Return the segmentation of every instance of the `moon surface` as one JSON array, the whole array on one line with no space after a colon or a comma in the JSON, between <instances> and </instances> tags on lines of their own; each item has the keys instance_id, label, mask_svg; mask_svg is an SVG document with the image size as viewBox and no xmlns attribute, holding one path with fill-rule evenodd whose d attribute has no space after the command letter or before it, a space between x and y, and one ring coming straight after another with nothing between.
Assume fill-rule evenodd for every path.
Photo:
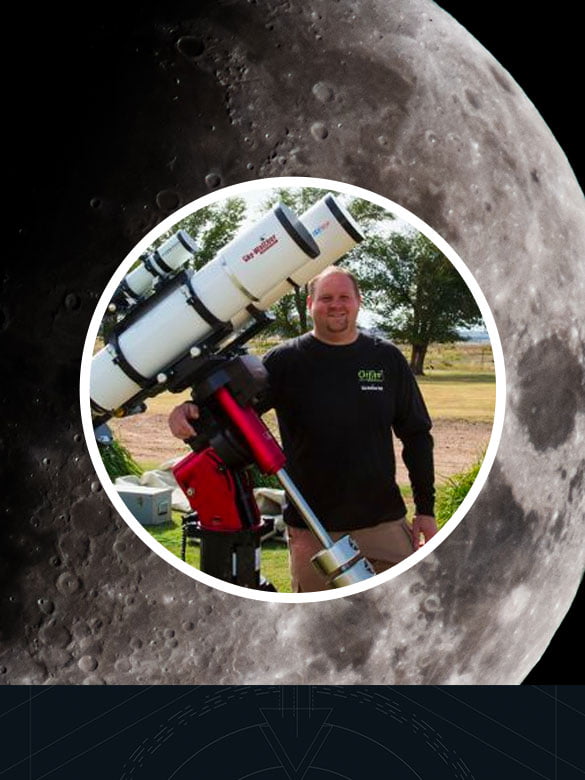
<instances>
[{"instance_id":1,"label":"moon surface","mask_svg":"<svg viewBox=\"0 0 585 780\"><path fill-rule=\"evenodd\" d=\"M41 257L43 274L11 266L0 326L14 337L7 354L16 366L17 397L6 402L8 425L2 444L15 502L6 508L2 574L3 611L1 680L13 684L355 684L515 684L522 681L541 657L575 596L585 564L585 413L584 302L585 206L583 194L565 156L536 109L507 71L454 19L429 0L364 0L360 3L222 0L209 4L186 3L144 19L107 18L63 49L62 82L54 81L54 117L65 108L61 142L47 152L44 209L28 212L18 228L24 258ZM119 518L97 480L83 440L77 397L79 362L85 334L98 297L121 260L145 233L178 207L222 186L280 175L330 178L373 190L412 211L449 242L474 275L494 314L504 351L508 393L504 428L495 464L474 506L442 545L406 573L357 596L309 604L271 604L228 595L183 576L152 553ZM80 62L85 81L81 92L70 74Z\"/></svg>"}]
</instances>

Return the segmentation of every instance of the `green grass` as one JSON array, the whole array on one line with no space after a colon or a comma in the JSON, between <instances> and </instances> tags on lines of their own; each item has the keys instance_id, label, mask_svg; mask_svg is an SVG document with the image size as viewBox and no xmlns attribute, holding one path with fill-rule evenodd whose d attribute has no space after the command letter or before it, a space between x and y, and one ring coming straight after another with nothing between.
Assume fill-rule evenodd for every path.
<instances>
[{"instance_id":1,"label":"green grass","mask_svg":"<svg viewBox=\"0 0 585 780\"><path fill-rule=\"evenodd\" d=\"M436 486L435 512L438 528L442 528L453 515L461 504L474 483L483 462L483 455L466 470L447 478L444 484ZM400 485L400 491L407 508L408 517L412 517L414 513L414 502L410 485Z\"/></svg>"},{"instance_id":2,"label":"green grass","mask_svg":"<svg viewBox=\"0 0 585 780\"><path fill-rule=\"evenodd\" d=\"M445 382L455 382L487 384L495 384L495 374L491 373L477 373L477 374L453 370L440 370L427 373L423 376L418 378L419 382L431 384Z\"/></svg>"},{"instance_id":3,"label":"green grass","mask_svg":"<svg viewBox=\"0 0 585 780\"><path fill-rule=\"evenodd\" d=\"M272 583L278 592L292 592L289 569L289 562L287 546L283 542L275 541L270 539L262 543L261 564L261 573L268 581Z\"/></svg>"},{"instance_id":4,"label":"green grass","mask_svg":"<svg viewBox=\"0 0 585 780\"><path fill-rule=\"evenodd\" d=\"M425 363L425 374L416 378L432 418L437 419L460 419L478 422L492 422L495 408L495 395L496 383L494 362L491 347L487 344L475 344L458 343L454 344L434 344L430 346ZM402 351L408 359L409 353L408 348L403 346Z\"/></svg>"},{"instance_id":5,"label":"green grass","mask_svg":"<svg viewBox=\"0 0 585 780\"><path fill-rule=\"evenodd\" d=\"M479 379L475 377L470 380L466 375L460 376L452 374L431 375L418 378L418 383L432 419L452 419L467 420L475 422L492 422L495 408L495 379L493 375Z\"/></svg>"},{"instance_id":6,"label":"green grass","mask_svg":"<svg viewBox=\"0 0 585 780\"><path fill-rule=\"evenodd\" d=\"M181 522L179 513L173 512L173 522L161 524L154 526L144 526L153 537L157 541L164 547L178 558L181 558L181 551L182 537ZM187 559L189 563L196 564L188 556ZM197 566L199 562L197 559Z\"/></svg>"},{"instance_id":7,"label":"green grass","mask_svg":"<svg viewBox=\"0 0 585 780\"><path fill-rule=\"evenodd\" d=\"M476 478L482 462L481 457L468 470L450 477L445 484L438 486L436 493L436 514L438 527L441 528L452 516L464 499ZM262 543L261 556L261 574L267 580L281 593L292 593L289 571L288 552L285 544L281 541L269 539ZM157 541L179 559L182 557L182 532L181 513L173 512L172 522L155 526L145 527ZM198 544L188 540L186 548L186 562L195 568L200 569L200 548ZM400 490L406 505L408 518L414 515L414 504L410 485L401 485Z\"/></svg>"},{"instance_id":8,"label":"green grass","mask_svg":"<svg viewBox=\"0 0 585 780\"><path fill-rule=\"evenodd\" d=\"M443 370L477 374L494 372L494 362L492 350L488 342L480 343L455 342L446 344L431 344L426 354L424 369L427 374ZM406 345L399 345L406 357L410 359L410 348Z\"/></svg>"}]
</instances>

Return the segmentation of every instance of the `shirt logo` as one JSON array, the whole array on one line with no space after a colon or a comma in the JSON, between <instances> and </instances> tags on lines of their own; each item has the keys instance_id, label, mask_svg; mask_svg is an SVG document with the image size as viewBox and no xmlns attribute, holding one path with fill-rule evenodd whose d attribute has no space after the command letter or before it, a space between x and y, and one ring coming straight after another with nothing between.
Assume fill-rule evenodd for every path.
<instances>
[{"instance_id":1,"label":"shirt logo","mask_svg":"<svg viewBox=\"0 0 585 780\"><path fill-rule=\"evenodd\" d=\"M371 391L383 391L384 375L384 370L368 369L370 370L360 369L358 372L358 379L362 390Z\"/></svg>"}]
</instances>

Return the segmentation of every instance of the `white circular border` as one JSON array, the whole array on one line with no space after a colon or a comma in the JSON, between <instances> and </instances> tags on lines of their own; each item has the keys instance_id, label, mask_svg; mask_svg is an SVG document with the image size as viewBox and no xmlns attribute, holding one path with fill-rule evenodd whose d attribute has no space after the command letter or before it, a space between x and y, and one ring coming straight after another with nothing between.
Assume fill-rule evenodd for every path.
<instances>
[{"instance_id":1,"label":"white circular border","mask_svg":"<svg viewBox=\"0 0 585 780\"><path fill-rule=\"evenodd\" d=\"M421 561L446 539L467 513L483 488L496 456L503 428L506 397L505 365L499 334L490 308L474 277L460 258L443 238L419 218L395 202L362 188L335 180L307 177L272 177L228 186L193 201L170 215L145 235L124 259L102 293L91 320L83 350L80 374L80 404L83 430L91 460L102 485L115 509L139 538L158 555L175 568L194 579L232 595L276 603L303 603L330 600L359 593L393 579ZM251 589L225 582L200 571L176 556L156 541L135 518L126 506L111 482L102 460L93 428L90 403L90 373L94 347L100 324L113 294L134 262L161 235L183 219L201 208L243 192L287 187L310 187L340 192L369 201L392 213L411 225L433 242L455 267L470 289L481 312L490 338L496 374L496 393L493 426L489 444L477 477L461 505L434 537L406 559L385 572L363 582L329 591L302 594L288 593L274 593Z\"/></svg>"}]
</instances>

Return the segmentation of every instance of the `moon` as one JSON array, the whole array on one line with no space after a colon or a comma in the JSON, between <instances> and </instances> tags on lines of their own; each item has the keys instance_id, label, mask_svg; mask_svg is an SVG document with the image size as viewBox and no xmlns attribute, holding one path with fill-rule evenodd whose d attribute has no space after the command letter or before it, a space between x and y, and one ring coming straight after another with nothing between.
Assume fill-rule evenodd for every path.
<instances>
[{"instance_id":1,"label":"moon","mask_svg":"<svg viewBox=\"0 0 585 780\"><path fill-rule=\"evenodd\" d=\"M582 191L563 152L537 110L512 77L456 20L429 0L366 0L356 3L221 0L139 19L112 18L65 46L50 117L66 116L61 142L45 162L45 214L23 217L19 234L25 257L41 256L44 272L36 277L12 267L0 327L11 332L21 403L14 402L3 444L17 502L5 514L2 680L14 684L518 684L539 661L575 596L585 564L585 459L584 275L585 207ZM76 393L83 340L96 302L112 273L135 243L172 211L206 193L239 182L282 175L320 177L357 185L395 201L427 223L454 248L473 274L494 313L506 362L508 404L497 459L475 505L443 544L409 571L364 593L321 604L271 604L233 596L198 583L165 564L138 539L115 512L94 473L83 438ZM83 64L85 90L69 81L76 64Z\"/></svg>"}]
</instances>

